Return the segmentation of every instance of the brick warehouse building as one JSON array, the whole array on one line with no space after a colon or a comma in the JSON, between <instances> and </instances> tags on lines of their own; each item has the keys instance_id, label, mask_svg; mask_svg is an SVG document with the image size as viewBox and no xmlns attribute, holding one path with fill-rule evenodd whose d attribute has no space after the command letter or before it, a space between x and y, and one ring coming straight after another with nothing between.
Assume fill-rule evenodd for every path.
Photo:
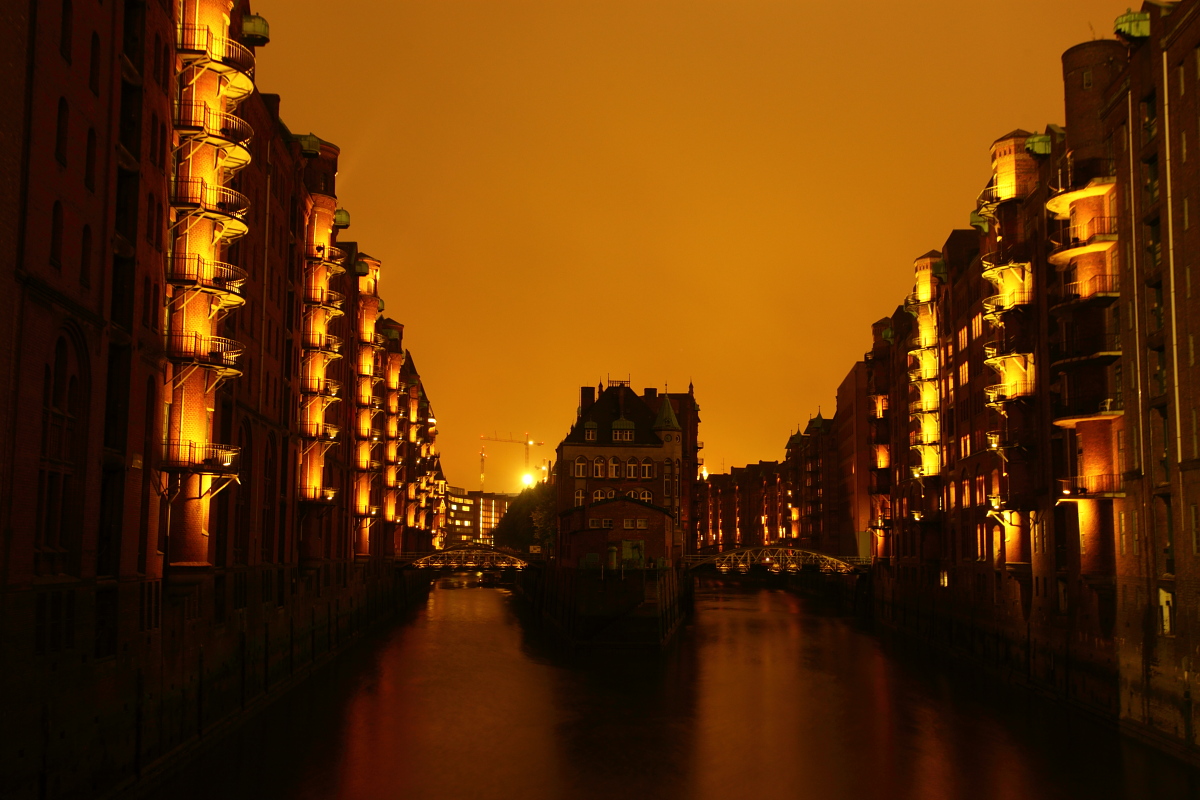
<instances>
[{"instance_id":1,"label":"brick warehouse building","mask_svg":"<svg viewBox=\"0 0 1200 800\"><path fill-rule=\"evenodd\" d=\"M88 3L55 0L5 12L6 76L3 167L13 208L0 229L14 259L4 267L3 311L10 327L0 347L0 369L16 378L0 403L0 525L5 537L0 557L0 673L7 724L0 745L0 779L6 798L93 795L129 782L269 691L287 684L393 603L398 584L389 563L396 553L432 547L444 488L436 447L436 419L397 322L386 318L377 290L384 266L337 236L350 223L335 194L338 148L312 135L293 136L279 118L279 97L260 94L253 82L255 51L270 38L266 20L224 0Z\"/></svg>"},{"instance_id":2,"label":"brick warehouse building","mask_svg":"<svg viewBox=\"0 0 1200 800\"><path fill-rule=\"evenodd\" d=\"M1200 582L1200 432L1195 338L1200 306L1193 295L1194 211L1200 188L1194 152L1200 137L1200 2L1149 4L1116 20L1117 40L1097 40L1073 47L1063 55L1065 126L1004 134L991 147L992 175L971 212L971 228L952 232L942 247L915 259L913 290L894 314L872 326L872 347L843 384L828 447L840 465L820 483L839 485L837 503L817 506L824 515L867 509L878 618L977 655L1069 701L1119 720L1127 730L1188 757L1200 760L1193 704ZM790 480L802 482L808 441L789 441Z\"/></svg>"},{"instance_id":3,"label":"brick warehouse building","mask_svg":"<svg viewBox=\"0 0 1200 800\"><path fill-rule=\"evenodd\" d=\"M697 471L699 410L693 392L669 394L649 388L640 396L624 381L610 381L606 388L581 387L577 421L557 449L554 481L559 522L555 556L562 567L585 567L624 562L677 564L685 553L695 552L696 536L692 515Z\"/></svg>"}]
</instances>

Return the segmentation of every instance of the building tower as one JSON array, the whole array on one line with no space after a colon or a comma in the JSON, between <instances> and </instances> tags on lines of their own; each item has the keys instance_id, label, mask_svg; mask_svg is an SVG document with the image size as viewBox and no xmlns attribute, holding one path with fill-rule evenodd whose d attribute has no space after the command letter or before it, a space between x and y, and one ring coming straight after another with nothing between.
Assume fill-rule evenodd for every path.
<instances>
[{"instance_id":1,"label":"building tower","mask_svg":"<svg viewBox=\"0 0 1200 800\"><path fill-rule=\"evenodd\" d=\"M229 36L230 0L182 0L176 50L180 65L175 103L179 137L174 158L172 247L166 272L165 313L167 322L165 351L171 364L162 467L170 476L167 493L169 501L168 545L169 583L176 588L188 592L211 571L208 534L210 500L237 476L239 447L213 441L214 391L223 381L240 376L243 347L234 340L219 335L226 315L244 303L238 289L247 278L245 271L228 263L225 249L247 231L248 198L226 185L232 176L249 162L250 126L231 113L240 101L253 93L254 53Z\"/></svg>"},{"instance_id":2,"label":"building tower","mask_svg":"<svg viewBox=\"0 0 1200 800\"><path fill-rule=\"evenodd\" d=\"M355 556L364 557L372 553L372 534L381 520L382 490L382 453L385 438L384 397L381 388L385 381L389 364L384 333L376 331L376 322L384 303L378 295L378 283L381 265L378 260L360 252L355 263L356 289L355 350L356 411L355 430Z\"/></svg>"}]
</instances>

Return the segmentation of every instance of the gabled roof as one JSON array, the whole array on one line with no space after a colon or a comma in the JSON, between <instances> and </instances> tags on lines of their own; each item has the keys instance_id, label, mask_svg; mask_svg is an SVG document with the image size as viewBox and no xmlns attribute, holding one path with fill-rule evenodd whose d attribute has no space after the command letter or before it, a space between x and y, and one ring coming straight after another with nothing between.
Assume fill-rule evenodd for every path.
<instances>
[{"instance_id":1,"label":"gabled roof","mask_svg":"<svg viewBox=\"0 0 1200 800\"><path fill-rule=\"evenodd\" d=\"M642 398L628 386L616 384L608 386L591 405L583 411L563 441L564 444L584 444L588 446L605 445L626 446L630 444L661 446L662 441L655 431L656 416ZM611 432L615 423L616 428L628 427L631 423L635 434L632 442L611 442ZM584 429L594 427L598 432L595 441L585 439Z\"/></svg>"},{"instance_id":2,"label":"gabled roof","mask_svg":"<svg viewBox=\"0 0 1200 800\"><path fill-rule=\"evenodd\" d=\"M682 429L674 412L669 396L663 396L661 404L653 426L655 431L662 430L670 430L677 431Z\"/></svg>"}]
</instances>

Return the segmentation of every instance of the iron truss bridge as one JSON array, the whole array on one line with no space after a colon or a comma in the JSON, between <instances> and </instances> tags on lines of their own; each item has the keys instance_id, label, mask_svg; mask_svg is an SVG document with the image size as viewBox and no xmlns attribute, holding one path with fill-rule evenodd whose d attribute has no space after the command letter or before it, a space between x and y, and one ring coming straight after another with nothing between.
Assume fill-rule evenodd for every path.
<instances>
[{"instance_id":1,"label":"iron truss bridge","mask_svg":"<svg viewBox=\"0 0 1200 800\"><path fill-rule=\"evenodd\" d=\"M416 558L410 563L411 567L427 569L472 569L476 570L521 569L527 566L527 562L510 554L482 545L477 545L436 551Z\"/></svg>"},{"instance_id":2,"label":"iron truss bridge","mask_svg":"<svg viewBox=\"0 0 1200 800\"><path fill-rule=\"evenodd\" d=\"M813 551L782 546L743 548L710 555L694 555L685 557L685 567L690 570L710 565L714 566L719 573L726 574L732 572L747 574L754 566L763 567L772 573L797 572L804 568L815 568L823 572L852 573L864 571L870 564L870 558L854 557L840 558Z\"/></svg>"}]
</instances>

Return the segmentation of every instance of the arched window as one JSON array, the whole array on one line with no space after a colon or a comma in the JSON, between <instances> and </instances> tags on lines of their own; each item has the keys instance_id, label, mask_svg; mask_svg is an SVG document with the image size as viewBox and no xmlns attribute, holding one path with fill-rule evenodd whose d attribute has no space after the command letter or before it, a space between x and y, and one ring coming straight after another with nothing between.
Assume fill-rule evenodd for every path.
<instances>
[{"instance_id":1,"label":"arched window","mask_svg":"<svg viewBox=\"0 0 1200 800\"><path fill-rule=\"evenodd\" d=\"M93 236L90 226L85 225L82 232L81 241L80 267L79 274L79 281L81 285L86 287L90 286L90 279L93 244Z\"/></svg>"},{"instance_id":2,"label":"arched window","mask_svg":"<svg viewBox=\"0 0 1200 800\"><path fill-rule=\"evenodd\" d=\"M56 159L65 166L67 162L67 143L69 130L68 125L69 121L68 117L69 111L67 101L63 98L59 98L56 123L55 154Z\"/></svg>"},{"instance_id":3,"label":"arched window","mask_svg":"<svg viewBox=\"0 0 1200 800\"><path fill-rule=\"evenodd\" d=\"M645 479L655 478L654 462L648 458L644 458L641 463L641 477Z\"/></svg>"},{"instance_id":4,"label":"arched window","mask_svg":"<svg viewBox=\"0 0 1200 800\"><path fill-rule=\"evenodd\" d=\"M61 269L62 259L63 229L64 225L63 218L63 210L61 202L56 201L52 207L50 242L50 262L56 269Z\"/></svg>"},{"instance_id":5,"label":"arched window","mask_svg":"<svg viewBox=\"0 0 1200 800\"><path fill-rule=\"evenodd\" d=\"M611 488L605 489L605 495L607 499L611 499L615 498L616 494L615 490Z\"/></svg>"},{"instance_id":6,"label":"arched window","mask_svg":"<svg viewBox=\"0 0 1200 800\"><path fill-rule=\"evenodd\" d=\"M596 489L593 493L593 502L597 502L605 499L606 495L604 489Z\"/></svg>"},{"instance_id":7,"label":"arched window","mask_svg":"<svg viewBox=\"0 0 1200 800\"><path fill-rule=\"evenodd\" d=\"M604 459L601 457L595 457L593 464L593 477L598 478L604 478L605 463Z\"/></svg>"},{"instance_id":8,"label":"arched window","mask_svg":"<svg viewBox=\"0 0 1200 800\"><path fill-rule=\"evenodd\" d=\"M608 478L621 478L621 462L617 457L612 457L609 462L608 469Z\"/></svg>"},{"instance_id":9,"label":"arched window","mask_svg":"<svg viewBox=\"0 0 1200 800\"><path fill-rule=\"evenodd\" d=\"M47 364L44 372L41 456L38 477L35 534L35 572L42 575L62 574L78 569L79 517L78 487L83 484L83 477L76 465L84 463L77 433L86 429L83 418L85 390L81 365L65 337L60 337L55 346L52 364Z\"/></svg>"},{"instance_id":10,"label":"arched window","mask_svg":"<svg viewBox=\"0 0 1200 800\"><path fill-rule=\"evenodd\" d=\"M639 473L639 463L636 458L630 458L627 464L626 471L626 478L633 480L637 480Z\"/></svg>"},{"instance_id":11,"label":"arched window","mask_svg":"<svg viewBox=\"0 0 1200 800\"><path fill-rule=\"evenodd\" d=\"M93 191L95 190L96 176L96 134L94 129L89 129L86 141L84 181L86 188Z\"/></svg>"},{"instance_id":12,"label":"arched window","mask_svg":"<svg viewBox=\"0 0 1200 800\"><path fill-rule=\"evenodd\" d=\"M640 494L639 490L631 489L625 492L626 496L634 499L638 499Z\"/></svg>"},{"instance_id":13,"label":"arched window","mask_svg":"<svg viewBox=\"0 0 1200 800\"><path fill-rule=\"evenodd\" d=\"M156 195L152 192L148 194L146 217L146 238L147 242L153 243L156 215Z\"/></svg>"},{"instance_id":14,"label":"arched window","mask_svg":"<svg viewBox=\"0 0 1200 800\"><path fill-rule=\"evenodd\" d=\"M164 206L160 202L156 207L156 219L154 241L156 248L161 250L163 245L164 221Z\"/></svg>"},{"instance_id":15,"label":"arched window","mask_svg":"<svg viewBox=\"0 0 1200 800\"><path fill-rule=\"evenodd\" d=\"M161 85L163 81L163 66L164 56L162 48L161 36L156 33L154 38L153 57L153 66L154 80Z\"/></svg>"},{"instance_id":16,"label":"arched window","mask_svg":"<svg viewBox=\"0 0 1200 800\"><path fill-rule=\"evenodd\" d=\"M90 44L89 71L89 87L93 94L98 96L100 88L100 38L97 33L93 32Z\"/></svg>"},{"instance_id":17,"label":"arched window","mask_svg":"<svg viewBox=\"0 0 1200 800\"><path fill-rule=\"evenodd\" d=\"M574 505L577 507L583 506L585 502L586 498L586 492L582 489L577 489L574 494Z\"/></svg>"},{"instance_id":18,"label":"arched window","mask_svg":"<svg viewBox=\"0 0 1200 800\"><path fill-rule=\"evenodd\" d=\"M639 499L640 499L646 502L652 502L652 493L647 490L641 490Z\"/></svg>"},{"instance_id":19,"label":"arched window","mask_svg":"<svg viewBox=\"0 0 1200 800\"><path fill-rule=\"evenodd\" d=\"M574 470L574 477L579 478L587 478L587 459L583 456L578 456L575 461Z\"/></svg>"},{"instance_id":20,"label":"arched window","mask_svg":"<svg viewBox=\"0 0 1200 800\"><path fill-rule=\"evenodd\" d=\"M664 461L664 475L670 475L673 471L672 462L669 458Z\"/></svg>"},{"instance_id":21,"label":"arched window","mask_svg":"<svg viewBox=\"0 0 1200 800\"><path fill-rule=\"evenodd\" d=\"M161 167L159 160L159 149L158 145L159 129L157 114L152 114L150 126L150 142L149 151L151 162Z\"/></svg>"},{"instance_id":22,"label":"arched window","mask_svg":"<svg viewBox=\"0 0 1200 800\"><path fill-rule=\"evenodd\" d=\"M73 11L72 0L63 0L60 31L60 51L63 57L69 62L71 61L72 52L73 20Z\"/></svg>"}]
</instances>

